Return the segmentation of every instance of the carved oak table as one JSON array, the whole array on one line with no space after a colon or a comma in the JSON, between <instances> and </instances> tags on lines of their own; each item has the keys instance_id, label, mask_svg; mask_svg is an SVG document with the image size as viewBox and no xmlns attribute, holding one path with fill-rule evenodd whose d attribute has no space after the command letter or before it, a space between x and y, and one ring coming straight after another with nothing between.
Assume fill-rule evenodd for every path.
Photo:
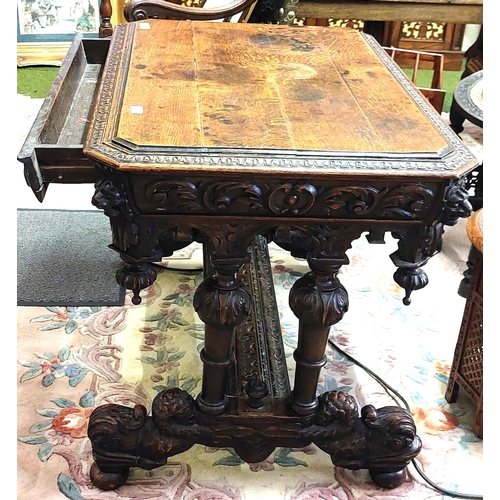
<instances>
[{"instance_id":1,"label":"carved oak table","mask_svg":"<svg viewBox=\"0 0 500 500\"><path fill-rule=\"evenodd\" d=\"M428 281L422 267L440 248L444 227L471 213L462 179L478 163L371 36L346 29L268 25L151 20L118 26L104 53L78 40L57 84L84 88L87 76L95 83L86 107L90 123L78 134L87 138L80 146L63 137L65 128L51 114L64 93L54 89L19 158L25 163L26 179L41 201L49 182L96 182L93 203L109 216L113 237L112 245L125 262L116 279L133 293L133 303L141 303L140 291L156 279L154 263L197 240L205 249L205 279L195 293L194 306L205 327L202 389L195 399L177 387L160 392L154 400L151 416L143 406L103 405L92 412L88 432L93 448L92 482L104 490L124 485L131 467L155 468L197 443L220 447L232 447L245 462L261 462L278 446L301 447L314 443L328 454L335 466L368 470L376 484L390 489L404 481L407 465L422 447L411 415L401 407L359 407L352 396L338 391L316 395L330 327L341 320L348 307L348 295L337 276L340 267L349 263L346 251L364 233L372 243L381 243L387 231L398 240L398 249L390 256L396 268L394 279L405 291L404 303L409 304L411 291L424 287ZM289 305L298 319L299 339L294 355L296 368L292 391L288 378L266 245L272 241L307 261L311 270L291 288ZM77 106L79 90L65 93Z\"/></svg>"}]
</instances>

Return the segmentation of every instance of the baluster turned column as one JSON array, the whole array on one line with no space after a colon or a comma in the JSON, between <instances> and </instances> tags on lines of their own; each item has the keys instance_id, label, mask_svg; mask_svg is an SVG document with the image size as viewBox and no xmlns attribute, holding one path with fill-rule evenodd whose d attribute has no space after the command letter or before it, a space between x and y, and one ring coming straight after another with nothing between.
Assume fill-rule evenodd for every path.
<instances>
[{"instance_id":1,"label":"baluster turned column","mask_svg":"<svg viewBox=\"0 0 500 500\"><path fill-rule=\"evenodd\" d=\"M213 259L211 263L216 272L214 276L206 278L198 288L195 294L193 304L200 318L205 324L205 341L201 356L203 367L202 390L197 400L199 407L207 413L216 414L221 414L225 410L227 400L226 389L226 375L228 366L233 362L234 353L233 346L235 328L249 315L251 304L251 294L247 287L238 276L239 268L249 259L245 257L232 259Z\"/></svg>"},{"instance_id":2,"label":"baluster turned column","mask_svg":"<svg viewBox=\"0 0 500 500\"><path fill-rule=\"evenodd\" d=\"M298 415L309 415L315 412L318 405L316 394L318 381L321 369L326 363L325 353L330 327L342 319L343 315L348 309L348 296L347 292L336 276L345 259L340 264L338 259L317 259L308 257L308 262L312 271L296 281L290 292L289 301L290 307L299 320L298 344L293 356L296 362L295 382L291 397L291 407Z\"/></svg>"},{"instance_id":3,"label":"baluster turned column","mask_svg":"<svg viewBox=\"0 0 500 500\"><path fill-rule=\"evenodd\" d=\"M100 16L99 37L103 38L111 36L113 32L113 29L111 23L112 9L111 0L101 0L99 12Z\"/></svg>"}]
</instances>

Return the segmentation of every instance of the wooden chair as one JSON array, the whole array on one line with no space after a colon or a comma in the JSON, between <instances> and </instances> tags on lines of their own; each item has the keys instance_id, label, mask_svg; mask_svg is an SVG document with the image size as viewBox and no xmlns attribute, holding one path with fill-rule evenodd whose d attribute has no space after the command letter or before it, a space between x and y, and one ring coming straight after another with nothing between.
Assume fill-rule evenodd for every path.
<instances>
[{"instance_id":1,"label":"wooden chair","mask_svg":"<svg viewBox=\"0 0 500 500\"><path fill-rule=\"evenodd\" d=\"M256 0L238 0L235 2L230 2L222 6L210 7L207 1L202 7L190 7L166 0L131 0L125 5L124 12L126 20L130 22L149 18L191 20L197 20L212 21L217 20L230 21L233 16L247 11L254 4Z\"/></svg>"},{"instance_id":2,"label":"wooden chair","mask_svg":"<svg viewBox=\"0 0 500 500\"><path fill-rule=\"evenodd\" d=\"M442 113L446 91L443 88L443 78L444 58L443 54L411 50L402 49L391 47L383 47L391 57L400 67L413 69L410 78L412 82L438 112ZM431 83L430 87L423 87L418 85L418 73L419 69L430 69L432 73Z\"/></svg>"},{"instance_id":3,"label":"wooden chair","mask_svg":"<svg viewBox=\"0 0 500 500\"><path fill-rule=\"evenodd\" d=\"M149 18L190 20L246 22L250 16L256 3L256 0L238 0L235 2L228 2L220 7L216 1L214 6L210 6L215 2L212 0L205 0L201 7L194 7L183 5L183 0L129 0L124 7L124 14L125 20L129 22L138 21ZM111 23L112 9L111 0L102 0L100 6L100 21L99 36L103 37L111 36L113 31Z\"/></svg>"}]
</instances>

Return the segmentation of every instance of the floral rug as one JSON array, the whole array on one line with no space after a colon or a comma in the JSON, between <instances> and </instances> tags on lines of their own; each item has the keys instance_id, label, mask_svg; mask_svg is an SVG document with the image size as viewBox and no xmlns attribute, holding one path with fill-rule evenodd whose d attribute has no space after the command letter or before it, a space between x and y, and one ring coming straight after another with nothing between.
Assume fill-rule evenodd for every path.
<instances>
[{"instance_id":1,"label":"floral rug","mask_svg":"<svg viewBox=\"0 0 500 500\"><path fill-rule=\"evenodd\" d=\"M17 498L21 500L89 499L236 500L273 499L300 500L348 500L387 499L431 500L449 498L432 488L410 464L406 480L397 489L385 490L373 484L366 470L352 471L333 466L328 455L313 445L301 449L279 448L261 463L249 465L241 461L232 449L217 449L199 445L171 458L166 466L150 471L133 469L125 485L108 493L93 487L88 475L92 460L90 441L86 436L89 415L96 406L111 402L130 406L139 403L150 409L153 397L165 387L181 387L195 397L201 389L201 365L198 354L203 343L203 326L192 307L193 293L202 278L200 247L194 244L161 263L157 281L143 293L143 304L134 307L129 294L122 307L17 307L17 444ZM386 245L369 245L363 235L348 253L351 263L340 270L339 277L349 294L349 310L342 321L331 329L331 340L378 375L408 400L424 447L416 459L427 476L443 489L470 494L482 494L486 477L483 459L483 443L471 431L476 407L461 390L457 403L449 404L443 399L465 303L457 293L469 248L463 220L445 232L442 252L430 260L425 269L429 277L428 287L413 293L410 306L402 305L403 292L392 278L395 269L388 255L396 249L396 242L388 235ZM327 348L328 361L321 374L318 392L339 389L351 393L360 407L370 403L377 407L400 404L375 379L336 351ZM297 322L288 305L288 293L295 280L308 270L306 263L271 245L270 255L289 372L293 382L294 365L292 355L297 339Z\"/></svg>"},{"instance_id":2,"label":"floral rug","mask_svg":"<svg viewBox=\"0 0 500 500\"><path fill-rule=\"evenodd\" d=\"M202 278L200 249L195 245L162 262L157 282L144 292L143 305L133 306L128 295L125 306L104 308L56 308L18 307L18 499L44 498L97 499L224 499L285 498L289 500L371 498L398 499L437 499L443 496L426 485L410 464L408 479L396 490L384 490L374 485L365 470L354 472L332 466L328 456L314 446L299 449L279 448L262 463L249 465L242 462L231 449L213 449L198 445L171 459L167 465L149 472L133 469L127 483L114 492L101 492L90 484L91 447L86 432L89 415L96 406L110 402L131 405L140 403L150 408L153 397L165 387L182 387L195 397L201 389L201 366L198 356L203 340L203 326L192 309L193 292ZM449 405L443 397L465 301L456 292L464 266L463 226L454 229L459 237L445 236L445 249L425 266L430 279L428 287L413 294L411 306L402 305L403 292L392 280L393 266L388 256L395 248L394 240L382 245L370 245L360 238L349 253L351 263L338 274L350 296L350 308L341 323L332 327L331 338L340 347L382 377L410 403L424 447L417 458L426 474L444 489L477 493L483 473L482 444L471 432L475 407L463 394L457 403ZM328 362L321 375L318 391L341 389L354 396L360 407L369 403L377 407L397 404L373 378L341 355L328 349ZM271 246L271 261L290 373L293 377L292 353L297 341L297 322L288 307L288 292L294 281L308 269L304 261L294 259L277 247Z\"/></svg>"}]
</instances>

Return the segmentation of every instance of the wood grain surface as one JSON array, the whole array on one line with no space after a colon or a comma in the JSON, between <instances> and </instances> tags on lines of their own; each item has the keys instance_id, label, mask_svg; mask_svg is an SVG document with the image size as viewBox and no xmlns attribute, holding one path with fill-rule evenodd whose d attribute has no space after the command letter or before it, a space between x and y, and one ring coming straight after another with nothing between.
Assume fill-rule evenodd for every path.
<instances>
[{"instance_id":1,"label":"wood grain surface","mask_svg":"<svg viewBox=\"0 0 500 500\"><path fill-rule=\"evenodd\" d=\"M412 153L437 152L446 146L446 142L427 116L368 44L363 34L353 30L317 27L289 27L285 26L150 20L146 23L130 23L127 27L133 37L123 95L118 120L115 137L138 146L212 148L225 147L325 151L408 152Z\"/></svg>"},{"instance_id":2,"label":"wood grain surface","mask_svg":"<svg viewBox=\"0 0 500 500\"><path fill-rule=\"evenodd\" d=\"M469 239L476 249L483 253L483 209L480 209L472 214L471 216L467 221L466 231Z\"/></svg>"},{"instance_id":3,"label":"wood grain surface","mask_svg":"<svg viewBox=\"0 0 500 500\"><path fill-rule=\"evenodd\" d=\"M416 21L442 23L483 24L483 0L362 0L300 0L296 5L295 14L298 18L307 17L345 19L356 19L404 22L409 20Z\"/></svg>"}]
</instances>

